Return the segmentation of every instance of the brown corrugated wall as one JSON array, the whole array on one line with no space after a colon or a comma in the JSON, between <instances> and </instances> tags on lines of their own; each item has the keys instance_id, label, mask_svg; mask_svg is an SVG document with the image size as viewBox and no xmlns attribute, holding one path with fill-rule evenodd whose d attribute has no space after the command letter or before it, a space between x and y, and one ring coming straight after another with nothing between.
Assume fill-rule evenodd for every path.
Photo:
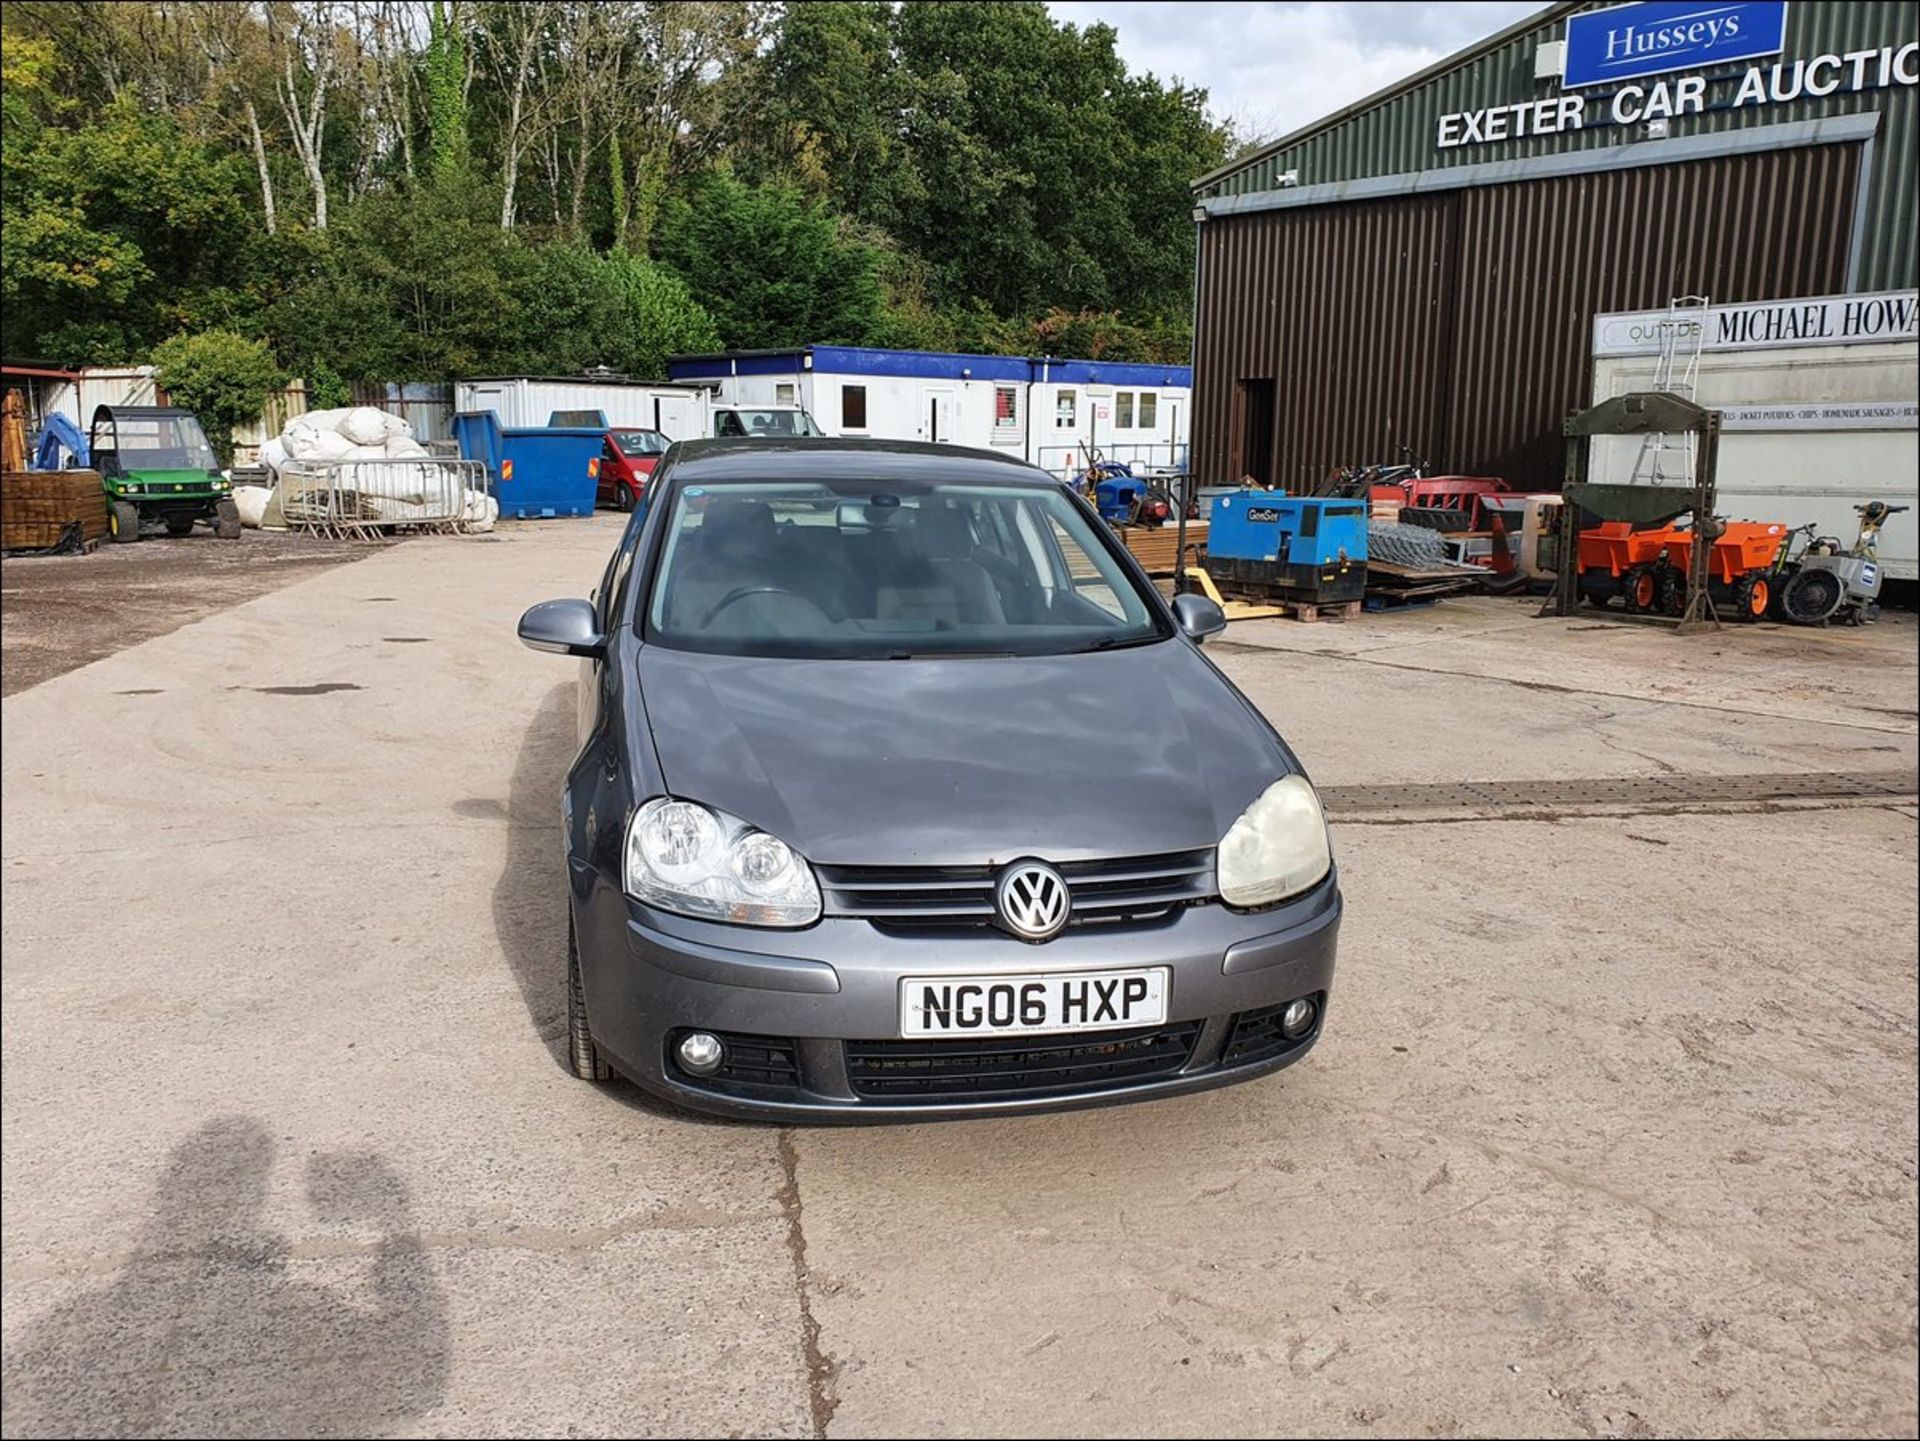
<instances>
[{"instance_id":1,"label":"brown corrugated wall","mask_svg":"<svg viewBox=\"0 0 1920 1441\"><path fill-rule=\"evenodd\" d=\"M1339 464L1393 460L1404 443L1446 472L1500 475L1525 486L1557 487L1563 454L1560 421L1590 399L1592 319L1598 312L1661 308L1683 291L1732 302L1843 291L1858 164L1857 145L1825 145L1409 197L1218 218L1203 225L1193 420L1196 470L1205 484L1232 481L1234 394L1239 379L1272 376L1276 382L1274 481L1304 491Z\"/></svg>"}]
</instances>

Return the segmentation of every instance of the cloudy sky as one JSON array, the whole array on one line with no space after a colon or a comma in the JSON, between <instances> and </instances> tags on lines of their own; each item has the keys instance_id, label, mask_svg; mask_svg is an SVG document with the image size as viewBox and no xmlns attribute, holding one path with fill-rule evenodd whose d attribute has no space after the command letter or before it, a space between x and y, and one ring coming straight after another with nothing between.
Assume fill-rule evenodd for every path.
<instances>
[{"instance_id":1,"label":"cloudy sky","mask_svg":"<svg viewBox=\"0 0 1920 1441\"><path fill-rule=\"evenodd\" d=\"M1358 99L1542 7L1541 0L1430 0L1426 3L1366 0L1349 3L1286 3L1282 0L1212 3L1202 0L1136 0L1132 3L1085 3L1081 0L1049 0L1051 9L1059 19L1083 26L1101 20L1117 30L1119 49L1131 69L1207 88L1215 115L1233 120L1242 132L1273 139Z\"/></svg>"}]
</instances>

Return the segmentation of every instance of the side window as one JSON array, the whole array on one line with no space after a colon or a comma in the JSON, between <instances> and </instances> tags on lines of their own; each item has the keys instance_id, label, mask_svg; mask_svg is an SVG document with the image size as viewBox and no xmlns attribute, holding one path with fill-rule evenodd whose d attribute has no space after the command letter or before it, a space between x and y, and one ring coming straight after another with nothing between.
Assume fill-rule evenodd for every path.
<instances>
[{"instance_id":1,"label":"side window","mask_svg":"<svg viewBox=\"0 0 1920 1441\"><path fill-rule=\"evenodd\" d=\"M602 631L606 632L615 619L624 613L626 596L654 491L650 485L637 505L609 567L608 577L604 580L600 602Z\"/></svg>"},{"instance_id":2,"label":"side window","mask_svg":"<svg viewBox=\"0 0 1920 1441\"><path fill-rule=\"evenodd\" d=\"M622 552L625 548L625 533L616 546L606 565L599 583L593 591L592 600L602 634L606 632L612 611L611 600Z\"/></svg>"},{"instance_id":3,"label":"side window","mask_svg":"<svg viewBox=\"0 0 1920 1441\"><path fill-rule=\"evenodd\" d=\"M1130 429L1134 427L1134 407L1135 393L1130 391L1119 391L1116 395L1116 429Z\"/></svg>"},{"instance_id":4,"label":"side window","mask_svg":"<svg viewBox=\"0 0 1920 1441\"><path fill-rule=\"evenodd\" d=\"M1062 389L1056 394L1055 409L1055 427L1063 429L1071 429L1077 426L1077 393L1070 389Z\"/></svg>"},{"instance_id":5,"label":"side window","mask_svg":"<svg viewBox=\"0 0 1920 1441\"><path fill-rule=\"evenodd\" d=\"M1137 421L1140 428L1150 428L1156 424L1157 392L1143 390L1139 395Z\"/></svg>"},{"instance_id":6,"label":"side window","mask_svg":"<svg viewBox=\"0 0 1920 1441\"><path fill-rule=\"evenodd\" d=\"M716 418L715 435L721 437L741 437L747 433L737 413L733 411L723 411Z\"/></svg>"},{"instance_id":7,"label":"side window","mask_svg":"<svg viewBox=\"0 0 1920 1441\"><path fill-rule=\"evenodd\" d=\"M841 426L843 430L864 430L868 427L867 410L867 393L865 385L842 385L841 390Z\"/></svg>"},{"instance_id":8,"label":"side window","mask_svg":"<svg viewBox=\"0 0 1920 1441\"><path fill-rule=\"evenodd\" d=\"M775 390L775 403L779 405L793 405L797 403L796 386L792 383L776 383Z\"/></svg>"},{"instance_id":9,"label":"side window","mask_svg":"<svg viewBox=\"0 0 1920 1441\"><path fill-rule=\"evenodd\" d=\"M1014 386L996 386L994 390L994 427L996 431L1011 431L1018 429L1018 403L1019 391Z\"/></svg>"}]
</instances>

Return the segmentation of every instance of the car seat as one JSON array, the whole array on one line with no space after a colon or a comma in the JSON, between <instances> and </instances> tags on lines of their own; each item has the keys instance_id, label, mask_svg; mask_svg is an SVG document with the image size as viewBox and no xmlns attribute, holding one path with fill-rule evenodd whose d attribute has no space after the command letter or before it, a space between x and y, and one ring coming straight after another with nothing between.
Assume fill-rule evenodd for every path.
<instances>
[{"instance_id":1,"label":"car seat","mask_svg":"<svg viewBox=\"0 0 1920 1441\"><path fill-rule=\"evenodd\" d=\"M904 566L876 588L876 614L883 620L929 621L938 626L1003 624L1005 618L999 594L988 572L972 559L973 545L970 521L965 511L951 506L922 506L915 517L911 547Z\"/></svg>"},{"instance_id":2,"label":"car seat","mask_svg":"<svg viewBox=\"0 0 1920 1441\"><path fill-rule=\"evenodd\" d=\"M781 585L774 568L775 522L770 506L761 500L716 499L708 505L699 528L686 538L698 547L686 559L686 570L674 582L667 623L679 629L701 629L715 606L742 586Z\"/></svg>"}]
</instances>

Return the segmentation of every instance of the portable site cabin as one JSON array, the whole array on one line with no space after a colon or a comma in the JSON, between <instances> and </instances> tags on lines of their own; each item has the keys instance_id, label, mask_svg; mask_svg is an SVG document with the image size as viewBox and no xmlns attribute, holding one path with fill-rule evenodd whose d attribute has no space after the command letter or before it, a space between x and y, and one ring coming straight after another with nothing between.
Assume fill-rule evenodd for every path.
<instances>
[{"instance_id":1,"label":"portable site cabin","mask_svg":"<svg viewBox=\"0 0 1920 1441\"><path fill-rule=\"evenodd\" d=\"M1084 465L1090 451L1140 466L1185 468L1192 372L1185 366L809 345L800 348L672 357L668 370L675 381L714 385L722 401L744 404L800 405L828 435L926 441L1007 450L1061 475Z\"/></svg>"},{"instance_id":2,"label":"portable site cabin","mask_svg":"<svg viewBox=\"0 0 1920 1441\"><path fill-rule=\"evenodd\" d=\"M504 430L546 427L554 415L600 412L609 428L654 429L675 440L696 438L708 434L710 387L699 384L643 382L615 376L586 375L569 377L476 377L455 383L455 413L494 412Z\"/></svg>"}]
</instances>

